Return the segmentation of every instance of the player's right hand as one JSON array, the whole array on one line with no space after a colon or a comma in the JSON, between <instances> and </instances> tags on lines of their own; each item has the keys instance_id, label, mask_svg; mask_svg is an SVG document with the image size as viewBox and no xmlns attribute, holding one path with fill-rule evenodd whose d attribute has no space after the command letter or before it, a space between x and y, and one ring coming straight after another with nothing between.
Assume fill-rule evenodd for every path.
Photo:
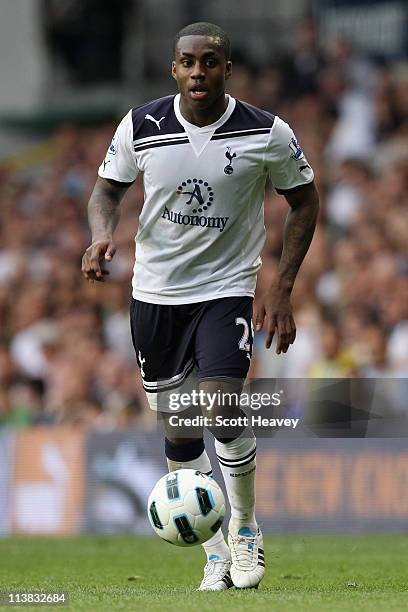
<instances>
[{"instance_id":1,"label":"player's right hand","mask_svg":"<svg viewBox=\"0 0 408 612\"><path fill-rule=\"evenodd\" d=\"M109 275L109 271L101 268L101 261L111 261L116 251L116 248L112 240L106 239L101 239L93 242L86 250L82 259L82 273L87 280L92 283L95 281L104 282L104 276Z\"/></svg>"}]
</instances>

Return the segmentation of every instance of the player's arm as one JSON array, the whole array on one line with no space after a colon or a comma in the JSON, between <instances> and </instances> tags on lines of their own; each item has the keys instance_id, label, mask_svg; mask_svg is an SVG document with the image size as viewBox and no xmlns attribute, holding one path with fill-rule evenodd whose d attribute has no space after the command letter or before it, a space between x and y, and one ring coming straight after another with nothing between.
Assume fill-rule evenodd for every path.
<instances>
[{"instance_id":1,"label":"player's arm","mask_svg":"<svg viewBox=\"0 0 408 612\"><path fill-rule=\"evenodd\" d=\"M101 260L110 261L114 255L116 250L113 240L113 235L120 218L120 203L127 190L134 182L138 173L138 169L133 149L133 132L132 111L129 111L120 123L109 146L104 160L99 168L97 180L88 204L88 219L92 237L91 244L86 250L82 260L82 273L89 282L104 281L104 275L108 274L107 270L102 270L100 264Z\"/></svg>"},{"instance_id":2,"label":"player's arm","mask_svg":"<svg viewBox=\"0 0 408 612\"><path fill-rule=\"evenodd\" d=\"M106 270L101 269L101 260L110 261L114 256L116 249L113 239L114 231L119 221L120 215L120 203L128 188L131 183L122 183L109 179L98 177L88 204L88 220L91 232L91 244L86 250L82 259L82 272L85 278L90 282L98 281L103 282L104 276L110 273Z\"/></svg>"},{"instance_id":3,"label":"player's arm","mask_svg":"<svg viewBox=\"0 0 408 612\"><path fill-rule=\"evenodd\" d=\"M257 332L266 324L267 335L265 344L266 348L270 348L276 329L278 334L276 353L286 353L290 344L294 342L296 335L296 328L293 316L290 298L298 271L309 248L315 230L319 207L319 197L313 181L290 193L286 193L285 197L290 207L286 220L284 229L283 248L277 276L267 291L256 299L254 318Z\"/></svg>"}]
</instances>

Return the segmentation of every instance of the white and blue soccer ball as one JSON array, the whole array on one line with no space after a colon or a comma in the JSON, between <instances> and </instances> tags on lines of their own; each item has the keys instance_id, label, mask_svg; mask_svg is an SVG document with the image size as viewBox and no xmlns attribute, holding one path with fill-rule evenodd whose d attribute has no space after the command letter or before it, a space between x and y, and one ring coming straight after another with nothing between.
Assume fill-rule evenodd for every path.
<instances>
[{"instance_id":1,"label":"white and blue soccer ball","mask_svg":"<svg viewBox=\"0 0 408 612\"><path fill-rule=\"evenodd\" d=\"M149 520L154 530L161 538L170 543L178 546L187 547L201 544L211 538L220 529L225 513L225 502L223 492L214 479L198 471L190 469L180 469L163 476L156 484L149 497L148 504L148 514Z\"/></svg>"}]
</instances>

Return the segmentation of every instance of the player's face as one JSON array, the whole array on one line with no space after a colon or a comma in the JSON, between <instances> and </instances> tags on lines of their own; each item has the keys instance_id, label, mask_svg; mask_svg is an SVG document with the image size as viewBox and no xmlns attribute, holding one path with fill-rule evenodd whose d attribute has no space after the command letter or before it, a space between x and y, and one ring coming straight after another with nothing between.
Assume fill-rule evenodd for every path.
<instances>
[{"instance_id":1,"label":"player's face","mask_svg":"<svg viewBox=\"0 0 408 612\"><path fill-rule=\"evenodd\" d=\"M226 60L223 47L212 37L197 35L183 36L178 42L172 68L172 74L177 82L180 93L186 103L191 109L202 110L211 108L225 93L225 82L231 74L231 62Z\"/></svg>"}]
</instances>

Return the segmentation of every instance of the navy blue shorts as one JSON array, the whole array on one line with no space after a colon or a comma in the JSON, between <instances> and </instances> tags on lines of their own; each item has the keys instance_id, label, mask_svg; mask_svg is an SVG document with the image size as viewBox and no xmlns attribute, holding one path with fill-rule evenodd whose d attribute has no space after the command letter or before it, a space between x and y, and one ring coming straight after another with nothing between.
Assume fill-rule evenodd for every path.
<instances>
[{"instance_id":1,"label":"navy blue shorts","mask_svg":"<svg viewBox=\"0 0 408 612\"><path fill-rule=\"evenodd\" d=\"M246 296L220 298L204 302L182 305L159 305L142 302L132 298L130 312L132 339L145 390L152 408L157 409L155 394L182 388L185 382L192 376L199 380L215 378L226 378L245 379L249 369L253 346L252 305L253 299Z\"/></svg>"}]
</instances>

